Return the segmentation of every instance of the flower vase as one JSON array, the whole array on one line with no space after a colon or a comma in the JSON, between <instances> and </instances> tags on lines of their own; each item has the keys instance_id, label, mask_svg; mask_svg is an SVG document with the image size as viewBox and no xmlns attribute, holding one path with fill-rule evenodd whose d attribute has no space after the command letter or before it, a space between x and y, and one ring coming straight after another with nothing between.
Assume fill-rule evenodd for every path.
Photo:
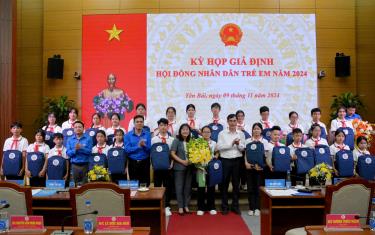
<instances>
[{"instance_id":1,"label":"flower vase","mask_svg":"<svg viewBox=\"0 0 375 235\"><path fill-rule=\"evenodd\" d=\"M325 182L320 182L320 187L322 196L323 195L325 195L326 191L326 187Z\"/></svg>"}]
</instances>

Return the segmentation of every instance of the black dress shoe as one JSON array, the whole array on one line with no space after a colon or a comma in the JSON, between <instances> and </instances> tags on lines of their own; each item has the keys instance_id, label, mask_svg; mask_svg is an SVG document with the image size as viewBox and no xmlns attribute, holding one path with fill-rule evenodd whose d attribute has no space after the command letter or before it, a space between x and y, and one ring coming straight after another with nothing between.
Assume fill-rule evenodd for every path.
<instances>
[{"instance_id":1,"label":"black dress shoe","mask_svg":"<svg viewBox=\"0 0 375 235\"><path fill-rule=\"evenodd\" d=\"M229 211L227 210L222 210L221 214L222 212L222 215L228 215L229 213Z\"/></svg>"},{"instance_id":2,"label":"black dress shoe","mask_svg":"<svg viewBox=\"0 0 375 235\"><path fill-rule=\"evenodd\" d=\"M240 212L239 208L234 208L230 209L233 210L231 211L238 215L241 215L241 210Z\"/></svg>"}]
</instances>

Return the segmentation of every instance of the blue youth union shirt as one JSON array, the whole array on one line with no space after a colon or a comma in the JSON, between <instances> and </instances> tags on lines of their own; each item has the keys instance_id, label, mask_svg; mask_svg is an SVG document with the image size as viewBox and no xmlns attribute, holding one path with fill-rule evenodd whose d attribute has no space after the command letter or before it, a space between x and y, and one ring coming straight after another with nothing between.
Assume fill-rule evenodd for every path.
<instances>
[{"instance_id":1,"label":"blue youth union shirt","mask_svg":"<svg viewBox=\"0 0 375 235\"><path fill-rule=\"evenodd\" d=\"M151 136L150 132L143 130L142 131L140 135L136 135L134 131L134 129L127 134L126 133L124 141L125 143L125 151L128 155L128 157L134 160L143 160L149 157L151 146ZM140 143L141 139L145 139L146 146L142 146L144 147L139 146L139 141Z\"/></svg>"},{"instance_id":2,"label":"blue youth union shirt","mask_svg":"<svg viewBox=\"0 0 375 235\"><path fill-rule=\"evenodd\" d=\"M92 142L92 138L88 136L83 134L79 140L76 135L75 135L68 139L67 146L67 154L70 158L71 159L71 163L88 163L91 153L93 145ZM77 150L76 151L75 146L78 142L81 146L81 148Z\"/></svg>"}]
</instances>

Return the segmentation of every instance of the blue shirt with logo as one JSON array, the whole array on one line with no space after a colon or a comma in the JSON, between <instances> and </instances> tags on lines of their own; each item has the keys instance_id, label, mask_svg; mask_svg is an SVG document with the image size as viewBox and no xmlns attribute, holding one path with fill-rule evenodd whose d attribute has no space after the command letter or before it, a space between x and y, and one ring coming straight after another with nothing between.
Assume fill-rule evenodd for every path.
<instances>
[{"instance_id":1,"label":"blue shirt with logo","mask_svg":"<svg viewBox=\"0 0 375 235\"><path fill-rule=\"evenodd\" d=\"M134 131L134 129L127 134L126 134L124 139L125 147L125 151L128 155L128 157L134 160L143 160L148 158L150 153L151 145L151 136L150 132L146 131L143 129L140 135L137 135ZM139 143L143 138L145 141L146 146L140 146Z\"/></svg>"},{"instance_id":2,"label":"blue shirt with logo","mask_svg":"<svg viewBox=\"0 0 375 235\"><path fill-rule=\"evenodd\" d=\"M84 134L78 139L76 135L74 135L68 139L67 145L67 149L66 154L70 157L71 161L71 163L78 163L76 164L88 163L89 159L91 155L93 145L92 142L92 138ZM75 147L78 142L81 146L82 147L76 151Z\"/></svg>"}]
</instances>

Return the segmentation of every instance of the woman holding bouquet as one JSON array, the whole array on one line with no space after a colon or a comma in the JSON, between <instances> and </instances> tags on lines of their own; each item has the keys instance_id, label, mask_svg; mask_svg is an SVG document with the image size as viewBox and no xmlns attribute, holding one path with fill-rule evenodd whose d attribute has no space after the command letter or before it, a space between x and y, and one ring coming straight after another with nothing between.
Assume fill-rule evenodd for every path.
<instances>
[{"instance_id":1,"label":"woman holding bouquet","mask_svg":"<svg viewBox=\"0 0 375 235\"><path fill-rule=\"evenodd\" d=\"M215 206L215 200L214 196L215 190L215 185L211 187L207 186L207 192L206 190L206 186L200 187L198 187L198 208L197 215L201 216L203 215L205 210L209 211L211 215L215 215L217 214ZM218 158L218 153L216 150L216 142L212 140L211 139L211 135L212 131L210 127L208 126L204 126L201 131L203 139L207 141L210 151L211 155L211 159L215 157L216 158ZM207 200L207 205L205 202L206 198ZM208 180L205 181L208 182Z\"/></svg>"},{"instance_id":2,"label":"woman holding bouquet","mask_svg":"<svg viewBox=\"0 0 375 235\"><path fill-rule=\"evenodd\" d=\"M192 168L189 164L187 153L187 145L190 140L191 132L189 125L185 123L180 126L178 136L173 142L171 148L171 155L174 162L173 171L174 169L176 195L178 206L178 211L179 215L183 215L190 212L188 206L190 201L191 193L192 172Z\"/></svg>"}]
</instances>

